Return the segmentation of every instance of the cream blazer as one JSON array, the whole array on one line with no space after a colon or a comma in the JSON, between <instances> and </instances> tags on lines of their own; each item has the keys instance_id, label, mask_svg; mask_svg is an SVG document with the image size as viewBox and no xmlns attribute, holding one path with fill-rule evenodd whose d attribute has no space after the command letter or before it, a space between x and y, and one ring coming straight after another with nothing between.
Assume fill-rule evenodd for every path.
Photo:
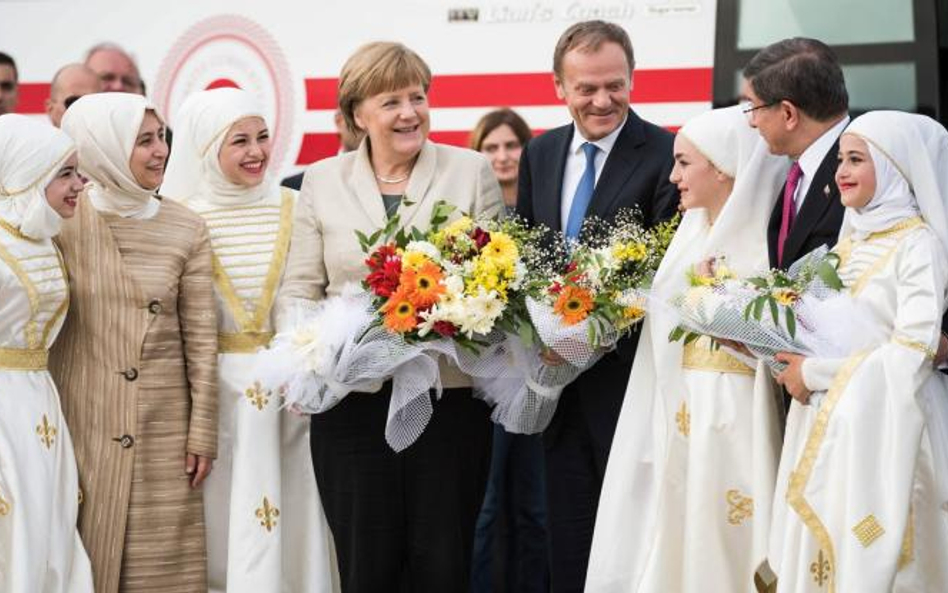
<instances>
[{"instance_id":1,"label":"cream blazer","mask_svg":"<svg viewBox=\"0 0 948 593\"><path fill-rule=\"evenodd\" d=\"M368 154L368 141L363 141L358 150L314 163L306 170L294 218L293 233L284 282L280 292L277 315L278 330L285 329L281 312L292 299L316 300L339 294L348 283L358 285L366 274L365 259L356 235L357 230L368 235L386 225L387 217ZM402 224L427 230L433 206L440 199L457 206L456 217L462 212L477 216L498 217L503 211L501 189L485 156L470 150L428 142L424 145L413 170L405 194L411 205L400 204L398 211ZM469 386L469 380L456 370L442 366L442 381L445 387Z\"/></svg>"}]
</instances>

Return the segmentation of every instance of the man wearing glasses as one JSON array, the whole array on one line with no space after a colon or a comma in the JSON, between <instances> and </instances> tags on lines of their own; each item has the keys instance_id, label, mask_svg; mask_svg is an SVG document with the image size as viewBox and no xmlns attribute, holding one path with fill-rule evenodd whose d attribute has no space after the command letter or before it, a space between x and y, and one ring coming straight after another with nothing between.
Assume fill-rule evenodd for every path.
<instances>
[{"instance_id":1,"label":"man wearing glasses","mask_svg":"<svg viewBox=\"0 0 948 593\"><path fill-rule=\"evenodd\" d=\"M773 154L789 156L793 162L785 184L778 197L768 228L768 245L771 266L785 269L798 259L824 243L831 247L836 243L844 211L834 177L837 166L838 140L848 121L848 95L842 71L832 50L820 41L806 38L793 38L776 42L757 53L745 67L741 94L749 124L758 130Z\"/></svg>"},{"instance_id":2,"label":"man wearing glasses","mask_svg":"<svg viewBox=\"0 0 948 593\"><path fill-rule=\"evenodd\" d=\"M58 128L66 109L79 98L87 94L102 92L102 85L96 73L84 65L77 63L64 66L54 75L50 89L50 96L46 102L46 110L52 124Z\"/></svg>"},{"instance_id":3,"label":"man wearing glasses","mask_svg":"<svg viewBox=\"0 0 948 593\"><path fill-rule=\"evenodd\" d=\"M18 73L15 62L12 57L5 53L0 52L0 115L14 112L16 108L18 100Z\"/></svg>"}]
</instances>

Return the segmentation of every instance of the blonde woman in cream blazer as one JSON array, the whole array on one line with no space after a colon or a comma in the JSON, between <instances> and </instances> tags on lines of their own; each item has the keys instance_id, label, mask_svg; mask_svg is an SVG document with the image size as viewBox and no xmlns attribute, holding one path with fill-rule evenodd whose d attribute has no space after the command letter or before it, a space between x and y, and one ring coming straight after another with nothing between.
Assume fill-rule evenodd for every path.
<instances>
[{"instance_id":1,"label":"blonde woman in cream blazer","mask_svg":"<svg viewBox=\"0 0 948 593\"><path fill-rule=\"evenodd\" d=\"M342 590L351 593L410 590L415 593L467 590L475 522L484 492L490 457L491 428L487 404L472 398L468 378L443 364L441 377L445 389L423 434L408 449L396 454L385 442L384 430L392 387L388 382L377 393L351 394L331 410L311 417L311 451L320 494L337 549ZM427 140L429 68L414 52L398 43L378 42L360 48L345 64L340 78L339 103L350 129L367 133L358 151L316 163L306 172L296 212L285 281L278 306L284 312L293 299L319 300L340 293L346 284L359 283L367 270L355 232L372 233L397 212L403 224L426 229L434 204L442 199L473 215L499 216L503 208L500 189L486 158L472 151L435 144ZM284 324L278 311L278 330Z\"/></svg>"}]
</instances>

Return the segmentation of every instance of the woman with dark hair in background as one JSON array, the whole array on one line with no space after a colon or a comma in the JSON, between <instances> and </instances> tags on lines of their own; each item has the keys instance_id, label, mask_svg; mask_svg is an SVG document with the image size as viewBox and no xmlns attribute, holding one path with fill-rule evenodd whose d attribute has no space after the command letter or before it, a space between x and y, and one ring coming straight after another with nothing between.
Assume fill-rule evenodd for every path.
<instances>
[{"instance_id":1,"label":"woman with dark hair in background","mask_svg":"<svg viewBox=\"0 0 948 593\"><path fill-rule=\"evenodd\" d=\"M484 501L476 526L471 584L473 593L486 593L492 590L493 575L501 575L506 591L512 592L547 591L549 578L547 552L546 510L543 441L541 435L511 434L495 423L494 427L491 469ZM533 135L523 118L511 109L504 108L487 113L480 119L471 133L470 148L486 155L500 184L506 209L511 213L516 205L520 155L523 147ZM499 546L494 545L497 534L503 534ZM497 556L505 560L498 566L493 562Z\"/></svg>"}]
</instances>

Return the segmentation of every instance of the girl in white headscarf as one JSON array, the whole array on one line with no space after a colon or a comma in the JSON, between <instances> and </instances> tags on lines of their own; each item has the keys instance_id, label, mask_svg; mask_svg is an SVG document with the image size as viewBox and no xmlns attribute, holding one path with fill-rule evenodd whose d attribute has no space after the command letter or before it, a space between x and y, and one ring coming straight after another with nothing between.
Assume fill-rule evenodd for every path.
<instances>
[{"instance_id":1,"label":"girl in white headscarf","mask_svg":"<svg viewBox=\"0 0 948 593\"><path fill-rule=\"evenodd\" d=\"M71 302L63 332L51 354L50 369L60 388L65 416L73 435L84 501L80 509L79 529L91 558L97 593L150 591L207 593L202 482L210 471L217 445L216 318L213 296L210 245L204 220L183 206L154 195L162 179L167 152L162 120L144 97L123 93L103 93L82 97L69 108L61 124L77 145L81 170L91 181L79 199L75 218L65 223L58 239L69 271Z\"/></svg>"},{"instance_id":2,"label":"girl in white headscarf","mask_svg":"<svg viewBox=\"0 0 948 593\"><path fill-rule=\"evenodd\" d=\"M73 217L77 196L83 187L77 171L76 147L62 131L21 115L0 115L0 591L92 592L91 567L76 528L79 499L79 482L70 434L61 411L58 394L47 368L47 350L59 333L68 301L66 272L51 237L59 232L63 218Z\"/></svg>"},{"instance_id":3,"label":"girl in white headscarf","mask_svg":"<svg viewBox=\"0 0 948 593\"><path fill-rule=\"evenodd\" d=\"M754 569L766 554L768 516L779 448L780 404L771 376L762 364L752 368L703 340L684 346L667 338L678 322L670 311L651 310L646 318L609 459L598 510L586 586L587 592L751 592ZM674 147L675 164L670 179L678 185L685 214L653 283L656 297L673 295L686 288L688 270L711 257L741 275L767 268L766 229L769 214L787 166L784 160L771 156L738 107L711 111L695 117L679 130Z\"/></svg>"},{"instance_id":4,"label":"girl in white headscarf","mask_svg":"<svg viewBox=\"0 0 948 593\"><path fill-rule=\"evenodd\" d=\"M820 359L781 354L790 365L778 378L795 399L790 409L775 498L769 565L777 575L779 592L837 591L867 593L897 591L948 591L948 459L948 384L932 364L939 339L948 278L948 134L940 124L922 115L883 111L868 113L854 120L840 138L840 165L835 177L847 212L836 250L841 259L840 276L856 304L870 321L865 328L867 348L844 359Z\"/></svg>"},{"instance_id":5,"label":"girl in white headscarf","mask_svg":"<svg viewBox=\"0 0 948 593\"><path fill-rule=\"evenodd\" d=\"M263 388L256 373L256 353L268 345L273 335L272 308L282 280L290 240L295 192L275 185L267 174L271 147L268 126L256 101L244 90L225 88L192 94L177 113L175 143L161 193L184 202L207 221L214 255L215 293L219 319L218 369L220 402L219 455L205 494L205 511L208 525L209 583L211 590L232 592L285 591L331 592L336 572L330 536L310 466L308 418L281 411L280 395Z\"/></svg>"}]
</instances>

